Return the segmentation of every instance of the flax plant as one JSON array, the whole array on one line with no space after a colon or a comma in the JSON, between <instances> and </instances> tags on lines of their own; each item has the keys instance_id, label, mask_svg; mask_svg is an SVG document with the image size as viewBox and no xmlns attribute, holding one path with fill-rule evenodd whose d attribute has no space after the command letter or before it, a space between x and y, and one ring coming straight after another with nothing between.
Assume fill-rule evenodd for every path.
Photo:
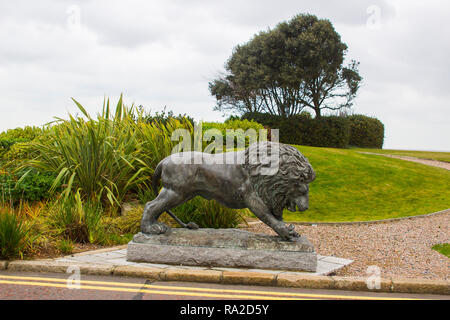
<instances>
[{"instance_id":1,"label":"flax plant","mask_svg":"<svg viewBox=\"0 0 450 320\"><path fill-rule=\"evenodd\" d=\"M46 137L38 142L31 142L29 146L35 157L23 166L47 172L53 172L57 174L50 191L55 191L58 186L62 185L64 189L62 196L67 197L76 190L80 193L82 198L91 201L99 201L114 208L120 207L128 193L148 188L148 184L154 169L159 161L170 154L174 144L171 140L171 133L177 128L184 128L191 130L189 122L172 119L165 124L155 121L147 123L142 114L133 107L125 107L121 96L115 108L115 112L111 114L109 99L104 101L102 112L96 119L92 118L81 104L73 100L84 117L75 117L69 114L69 120L58 119L45 131Z\"/></svg>"}]
</instances>

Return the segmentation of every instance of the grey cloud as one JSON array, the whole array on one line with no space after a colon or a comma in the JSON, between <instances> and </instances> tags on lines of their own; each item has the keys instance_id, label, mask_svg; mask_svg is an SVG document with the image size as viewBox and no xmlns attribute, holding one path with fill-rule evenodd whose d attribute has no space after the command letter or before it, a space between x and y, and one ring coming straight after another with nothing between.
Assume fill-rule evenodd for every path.
<instances>
[{"instance_id":1,"label":"grey cloud","mask_svg":"<svg viewBox=\"0 0 450 320\"><path fill-rule=\"evenodd\" d=\"M205 6L213 11L219 19L223 19L233 23L263 27L273 26L280 21L288 19L293 16L300 13L309 13L317 15L320 18L326 18L330 19L335 23L340 23L353 25L358 24L365 24L368 16L367 9L371 6L378 6L383 13L382 18L386 20L391 18L395 15L395 11L394 7L384 0L337 0L333 1L325 0L310 1L304 0L280 0L275 2L271 0L249 1L234 0L224 1L203 1L199 0L193 2L197 5ZM177 0L178 4L184 2L183 0ZM193 3L190 0L189 4Z\"/></svg>"},{"instance_id":2,"label":"grey cloud","mask_svg":"<svg viewBox=\"0 0 450 320\"><path fill-rule=\"evenodd\" d=\"M222 114L211 111L215 101L208 93L208 82L222 69L234 46L247 41L257 32L303 12L308 12L330 20L349 47L348 57L361 61L360 71L364 78L364 84L356 101L354 111L378 117L386 124L386 148L401 148L450 150L450 143L444 137L450 136L449 79L450 62L447 57L450 47L450 30L445 27L450 15L450 4L439 2L360 0L330 1L206 1L194 0L150 1L78 1L44 0L36 2L17 0L0 2L0 68L0 130L23 125L42 124L52 120L53 116L65 117L67 111L77 112L69 97L74 97L85 105L92 114L98 112L104 95L111 96L113 101L123 91L127 103L135 102L156 111L166 105L177 113L188 113L198 120L219 120ZM68 27L68 8L75 4L81 9L81 28L76 33ZM380 8L381 28L377 30L368 29L365 24L370 16L366 9L373 4Z\"/></svg>"}]
</instances>

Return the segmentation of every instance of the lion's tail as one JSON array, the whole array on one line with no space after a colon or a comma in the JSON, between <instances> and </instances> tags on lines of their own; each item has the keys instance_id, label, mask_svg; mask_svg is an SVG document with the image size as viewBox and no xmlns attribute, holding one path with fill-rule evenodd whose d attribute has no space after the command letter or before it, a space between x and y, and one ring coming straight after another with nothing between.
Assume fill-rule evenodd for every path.
<instances>
[{"instance_id":1,"label":"lion's tail","mask_svg":"<svg viewBox=\"0 0 450 320\"><path fill-rule=\"evenodd\" d=\"M152 177L152 188L155 194L155 196L157 196L159 192L159 182L161 178L162 171L163 165L164 160L161 160L155 169L154 173Z\"/></svg>"}]
</instances>

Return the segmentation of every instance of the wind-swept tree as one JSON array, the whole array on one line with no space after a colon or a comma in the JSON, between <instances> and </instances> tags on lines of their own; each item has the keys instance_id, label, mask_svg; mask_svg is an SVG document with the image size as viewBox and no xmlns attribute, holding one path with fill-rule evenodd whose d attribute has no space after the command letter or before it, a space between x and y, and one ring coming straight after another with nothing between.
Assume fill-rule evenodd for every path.
<instances>
[{"instance_id":1,"label":"wind-swept tree","mask_svg":"<svg viewBox=\"0 0 450 320\"><path fill-rule=\"evenodd\" d=\"M302 14L296 16L289 21L278 24L275 29L261 32L253 37L248 43L236 46L225 66L226 72L208 84L210 92L217 100L215 110L236 112L242 114L246 112L265 112L285 117L301 113L304 108L310 108L314 110L316 117L320 117L323 110L339 110L343 108L350 108L359 88L362 79L358 72L359 63L353 60L345 67L344 60L347 48L329 20L318 19L315 15Z\"/></svg>"}]
</instances>

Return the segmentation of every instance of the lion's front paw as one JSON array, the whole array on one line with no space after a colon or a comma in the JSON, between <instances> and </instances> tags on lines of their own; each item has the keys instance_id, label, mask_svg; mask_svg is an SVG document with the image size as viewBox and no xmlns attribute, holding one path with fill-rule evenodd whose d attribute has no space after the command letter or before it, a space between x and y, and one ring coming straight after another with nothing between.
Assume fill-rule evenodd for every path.
<instances>
[{"instance_id":1,"label":"lion's front paw","mask_svg":"<svg viewBox=\"0 0 450 320\"><path fill-rule=\"evenodd\" d=\"M188 222L190 223L187 223L186 227L189 229L193 229L194 230L199 229L199 227L196 223L192 222Z\"/></svg>"},{"instance_id":2,"label":"lion's front paw","mask_svg":"<svg viewBox=\"0 0 450 320\"><path fill-rule=\"evenodd\" d=\"M141 229L142 233L149 234L155 234L153 235L163 234L170 230L170 227L164 223L158 222L156 223L155 223L143 226L141 224Z\"/></svg>"},{"instance_id":3,"label":"lion's front paw","mask_svg":"<svg viewBox=\"0 0 450 320\"><path fill-rule=\"evenodd\" d=\"M300 233L299 235L295 230L295 226L292 224L291 223L288 227L290 236L294 238L296 238L300 237Z\"/></svg>"},{"instance_id":4,"label":"lion's front paw","mask_svg":"<svg viewBox=\"0 0 450 320\"><path fill-rule=\"evenodd\" d=\"M288 225L290 226L283 226L282 231L279 233L283 240L290 241L295 241L296 239L297 238L301 236L295 231L295 226L292 224Z\"/></svg>"}]
</instances>

